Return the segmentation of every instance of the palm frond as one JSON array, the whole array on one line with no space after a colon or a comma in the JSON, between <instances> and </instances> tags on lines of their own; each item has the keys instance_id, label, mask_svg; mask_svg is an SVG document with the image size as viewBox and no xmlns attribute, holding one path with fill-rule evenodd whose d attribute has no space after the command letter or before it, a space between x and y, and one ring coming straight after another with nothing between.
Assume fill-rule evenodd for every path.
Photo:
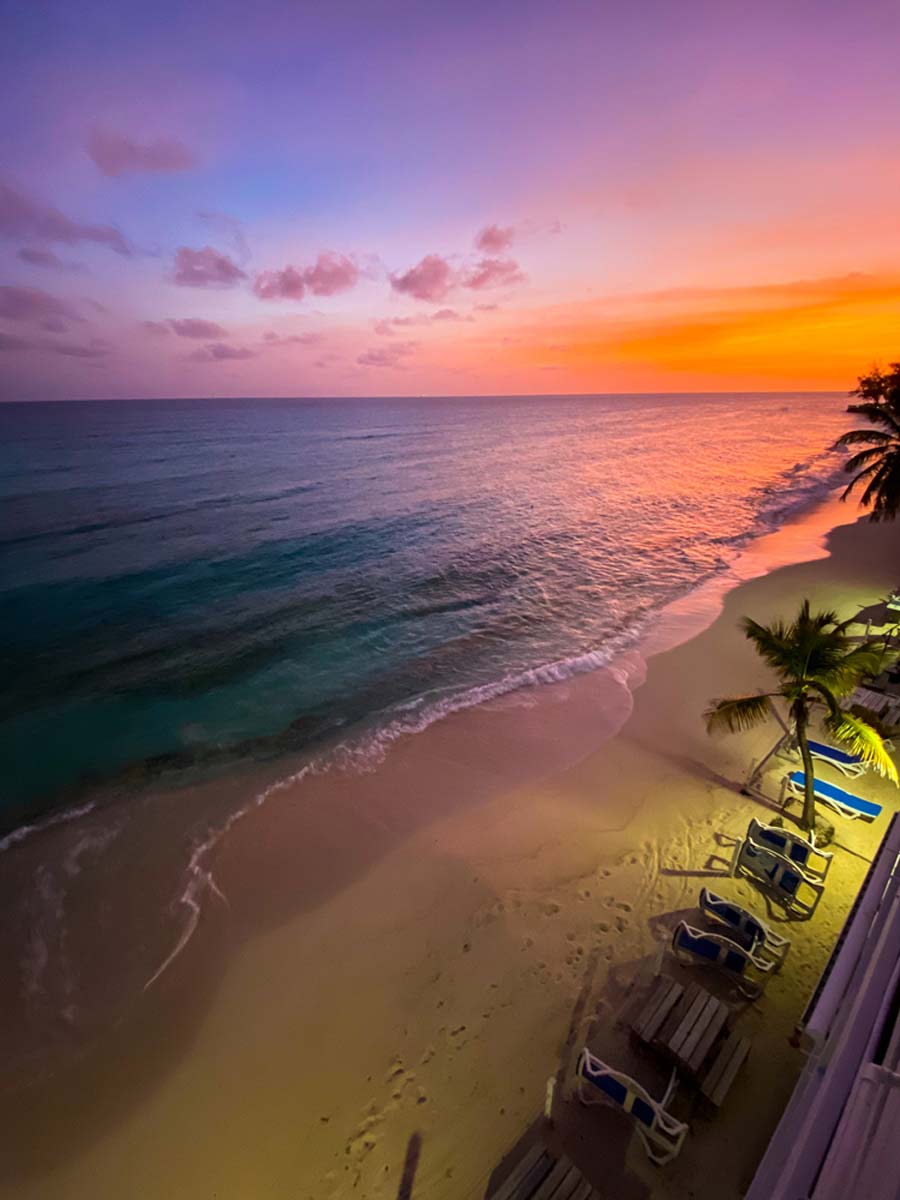
<instances>
[{"instance_id":1,"label":"palm frond","mask_svg":"<svg viewBox=\"0 0 900 1200\"><path fill-rule=\"evenodd\" d=\"M771 697L765 693L743 697L715 699L703 714L709 734L718 730L738 732L752 728L764 722L772 713Z\"/></svg>"},{"instance_id":2,"label":"palm frond","mask_svg":"<svg viewBox=\"0 0 900 1200\"><path fill-rule=\"evenodd\" d=\"M865 721L847 712L841 712L836 716L830 716L826 721L826 726L836 739L848 745L852 753L859 755L862 761L896 784L900 783L896 765L886 749L881 735Z\"/></svg>"},{"instance_id":3,"label":"palm frond","mask_svg":"<svg viewBox=\"0 0 900 1200\"><path fill-rule=\"evenodd\" d=\"M765 626L745 616L740 623L746 637L753 642L759 655L775 670L781 672L790 669L790 661L793 649L790 629L780 620L769 626Z\"/></svg>"},{"instance_id":4,"label":"palm frond","mask_svg":"<svg viewBox=\"0 0 900 1200\"><path fill-rule=\"evenodd\" d=\"M895 439L890 432L874 429L853 429L840 436L833 444L832 449L862 442L884 445L890 445Z\"/></svg>"},{"instance_id":5,"label":"palm frond","mask_svg":"<svg viewBox=\"0 0 900 1200\"><path fill-rule=\"evenodd\" d=\"M862 451L850 457L844 464L844 469L845 473L852 473L860 468L881 462L885 455L886 451L883 446L877 446Z\"/></svg>"}]
</instances>

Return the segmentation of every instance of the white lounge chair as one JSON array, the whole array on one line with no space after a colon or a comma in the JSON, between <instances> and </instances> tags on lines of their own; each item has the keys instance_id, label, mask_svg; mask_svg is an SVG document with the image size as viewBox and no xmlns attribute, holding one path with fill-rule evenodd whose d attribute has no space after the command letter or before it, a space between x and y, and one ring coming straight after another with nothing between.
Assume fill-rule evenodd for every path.
<instances>
[{"instance_id":1,"label":"white lounge chair","mask_svg":"<svg viewBox=\"0 0 900 1200\"><path fill-rule=\"evenodd\" d=\"M751 952L759 957L771 959L777 972L790 950L790 940L774 931L760 918L751 913L735 902L719 896L705 887L700 891L699 908L703 914L720 922L733 931L737 939L745 943Z\"/></svg>"},{"instance_id":2,"label":"white lounge chair","mask_svg":"<svg viewBox=\"0 0 900 1200\"><path fill-rule=\"evenodd\" d=\"M867 767L859 755L855 755L831 745L811 740L807 744L813 757L834 767L849 778L857 778L866 772Z\"/></svg>"},{"instance_id":3,"label":"white lounge chair","mask_svg":"<svg viewBox=\"0 0 900 1200\"><path fill-rule=\"evenodd\" d=\"M876 803L857 796L829 782L814 778L814 793L817 800L828 805L841 815L849 819L864 818L872 821L882 813L882 806ZM801 771L794 771L787 778L788 789L798 796L804 796L806 774Z\"/></svg>"},{"instance_id":4,"label":"white lounge chair","mask_svg":"<svg viewBox=\"0 0 900 1200\"><path fill-rule=\"evenodd\" d=\"M634 1119L638 1134L651 1161L662 1166L675 1158L680 1150L689 1127L673 1117L664 1109L675 1091L677 1080L674 1070L663 1099L657 1102L630 1076L614 1070L595 1056L585 1046L580 1054L576 1071L579 1098L584 1104L604 1103L618 1109Z\"/></svg>"},{"instance_id":5,"label":"white lounge chair","mask_svg":"<svg viewBox=\"0 0 900 1200\"><path fill-rule=\"evenodd\" d=\"M732 939L721 935L696 929L681 921L676 927L672 940L672 950L679 960L689 965L701 964L718 968L730 976L740 991L750 999L758 999L775 964L771 960L759 958ZM751 969L759 973L759 979L750 978Z\"/></svg>"},{"instance_id":6,"label":"white lounge chair","mask_svg":"<svg viewBox=\"0 0 900 1200\"><path fill-rule=\"evenodd\" d=\"M762 846L747 838L736 843L730 872L733 876L744 875L760 883L787 912L809 918L813 915L824 890L824 883L810 875L802 868L771 848Z\"/></svg>"},{"instance_id":7,"label":"white lounge chair","mask_svg":"<svg viewBox=\"0 0 900 1200\"><path fill-rule=\"evenodd\" d=\"M831 853L816 848L814 844L802 836L782 827L767 825L752 817L746 835L756 843L773 849L818 879L825 880L833 858Z\"/></svg>"}]
</instances>

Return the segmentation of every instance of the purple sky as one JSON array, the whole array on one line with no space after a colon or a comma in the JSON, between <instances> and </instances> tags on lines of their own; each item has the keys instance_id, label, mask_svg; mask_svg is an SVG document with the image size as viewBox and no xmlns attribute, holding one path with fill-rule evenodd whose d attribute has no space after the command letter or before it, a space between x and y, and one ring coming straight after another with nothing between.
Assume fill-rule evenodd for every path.
<instances>
[{"instance_id":1,"label":"purple sky","mask_svg":"<svg viewBox=\"0 0 900 1200\"><path fill-rule=\"evenodd\" d=\"M873 358L896 356L900 268L896 214L900 200L900 7L895 3L454 3L116 3L0 2L4 91L0 177L0 397L8 399L186 395L308 395L649 390L744 387L845 387Z\"/></svg>"}]
</instances>

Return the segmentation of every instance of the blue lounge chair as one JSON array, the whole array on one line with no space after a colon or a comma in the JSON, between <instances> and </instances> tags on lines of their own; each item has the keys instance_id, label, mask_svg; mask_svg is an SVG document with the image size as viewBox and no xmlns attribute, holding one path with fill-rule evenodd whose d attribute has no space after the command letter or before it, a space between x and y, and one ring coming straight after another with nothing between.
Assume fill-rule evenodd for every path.
<instances>
[{"instance_id":1,"label":"blue lounge chair","mask_svg":"<svg viewBox=\"0 0 900 1200\"><path fill-rule=\"evenodd\" d=\"M808 840L799 835L781 827L766 825L752 817L746 836L756 843L773 849L817 878L825 881L833 857L831 853L818 849Z\"/></svg>"},{"instance_id":2,"label":"blue lounge chair","mask_svg":"<svg viewBox=\"0 0 900 1200\"><path fill-rule=\"evenodd\" d=\"M580 1054L576 1071L579 1098L584 1104L606 1103L632 1117L648 1157L657 1164L663 1165L677 1157L689 1127L673 1117L664 1109L674 1092L677 1079L674 1071L662 1101L657 1102L630 1076L612 1069L584 1047Z\"/></svg>"},{"instance_id":3,"label":"blue lounge chair","mask_svg":"<svg viewBox=\"0 0 900 1200\"><path fill-rule=\"evenodd\" d=\"M851 819L862 817L872 821L882 813L882 806L872 801L866 800L846 791L834 784L815 778L814 783L814 792L816 799L830 806L841 815ZM787 777L788 788L797 795L803 796L805 786L805 773L801 771L794 771Z\"/></svg>"},{"instance_id":4,"label":"blue lounge chair","mask_svg":"<svg viewBox=\"0 0 900 1200\"><path fill-rule=\"evenodd\" d=\"M823 743L810 740L808 744L810 751L814 757L833 766L849 778L856 778L862 775L867 769L860 756Z\"/></svg>"},{"instance_id":5,"label":"blue lounge chair","mask_svg":"<svg viewBox=\"0 0 900 1200\"><path fill-rule=\"evenodd\" d=\"M808 918L812 916L824 890L824 883L817 879L773 849L762 846L747 838L736 843L730 872L733 876L744 875L760 883L787 912Z\"/></svg>"},{"instance_id":6,"label":"blue lounge chair","mask_svg":"<svg viewBox=\"0 0 900 1200\"><path fill-rule=\"evenodd\" d=\"M750 999L758 998L774 965L772 961L758 958L729 937L696 929L681 921L676 927L672 940L672 950L679 960L689 965L701 964L716 967L730 976L740 991ZM758 972L760 979L749 978L751 970Z\"/></svg>"},{"instance_id":7,"label":"blue lounge chair","mask_svg":"<svg viewBox=\"0 0 900 1200\"><path fill-rule=\"evenodd\" d=\"M774 931L763 921L735 902L720 897L705 887L700 891L699 906L702 913L728 927L742 944L756 956L772 959L777 972L790 950L790 940Z\"/></svg>"}]
</instances>

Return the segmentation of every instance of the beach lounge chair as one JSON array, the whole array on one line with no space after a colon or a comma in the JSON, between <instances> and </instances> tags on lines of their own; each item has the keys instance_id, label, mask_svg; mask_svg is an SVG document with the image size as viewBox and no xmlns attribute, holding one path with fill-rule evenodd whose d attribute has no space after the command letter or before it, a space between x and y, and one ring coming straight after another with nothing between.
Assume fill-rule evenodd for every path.
<instances>
[{"instance_id":1,"label":"beach lounge chair","mask_svg":"<svg viewBox=\"0 0 900 1200\"><path fill-rule=\"evenodd\" d=\"M867 769L860 756L852 754L839 748L815 741L809 740L808 745L812 756L834 767L850 778L856 778L862 775Z\"/></svg>"},{"instance_id":2,"label":"beach lounge chair","mask_svg":"<svg viewBox=\"0 0 900 1200\"><path fill-rule=\"evenodd\" d=\"M725 936L696 929L681 921L676 927L672 940L672 951L679 960L689 965L701 964L715 967L728 974L741 992L749 999L756 999L761 993L769 975L775 965L771 960L759 958L732 939ZM754 970L761 976L757 979L750 978L750 974Z\"/></svg>"},{"instance_id":3,"label":"beach lounge chair","mask_svg":"<svg viewBox=\"0 0 900 1200\"><path fill-rule=\"evenodd\" d=\"M752 817L746 834L754 843L774 849L818 879L825 880L832 861L832 854L816 848L811 842L800 835L781 827L766 825Z\"/></svg>"},{"instance_id":4,"label":"beach lounge chair","mask_svg":"<svg viewBox=\"0 0 900 1200\"><path fill-rule=\"evenodd\" d=\"M773 960L775 970L779 969L790 949L790 940L774 931L762 920L735 902L720 897L705 887L700 891L699 906L703 914L720 922L732 930L736 936L754 955Z\"/></svg>"},{"instance_id":5,"label":"beach lounge chair","mask_svg":"<svg viewBox=\"0 0 900 1200\"><path fill-rule=\"evenodd\" d=\"M674 1071L662 1100L657 1102L630 1076L614 1070L595 1056L585 1046L580 1054L576 1071L579 1098L584 1104L605 1103L632 1117L648 1157L655 1163L663 1165L675 1158L679 1152L689 1127L673 1117L665 1109L675 1090L677 1079Z\"/></svg>"},{"instance_id":6,"label":"beach lounge chair","mask_svg":"<svg viewBox=\"0 0 900 1200\"><path fill-rule=\"evenodd\" d=\"M882 806L874 802L859 797L829 782L815 778L814 783L814 793L817 800L828 805L841 815L851 819L864 818L872 821L882 813ZM794 771L787 778L788 788L796 795L803 796L805 787L805 773L801 771Z\"/></svg>"},{"instance_id":7,"label":"beach lounge chair","mask_svg":"<svg viewBox=\"0 0 900 1200\"><path fill-rule=\"evenodd\" d=\"M744 875L760 883L787 912L809 918L813 915L824 890L824 883L814 877L773 849L758 844L747 838L736 843L730 871L733 876Z\"/></svg>"}]
</instances>

